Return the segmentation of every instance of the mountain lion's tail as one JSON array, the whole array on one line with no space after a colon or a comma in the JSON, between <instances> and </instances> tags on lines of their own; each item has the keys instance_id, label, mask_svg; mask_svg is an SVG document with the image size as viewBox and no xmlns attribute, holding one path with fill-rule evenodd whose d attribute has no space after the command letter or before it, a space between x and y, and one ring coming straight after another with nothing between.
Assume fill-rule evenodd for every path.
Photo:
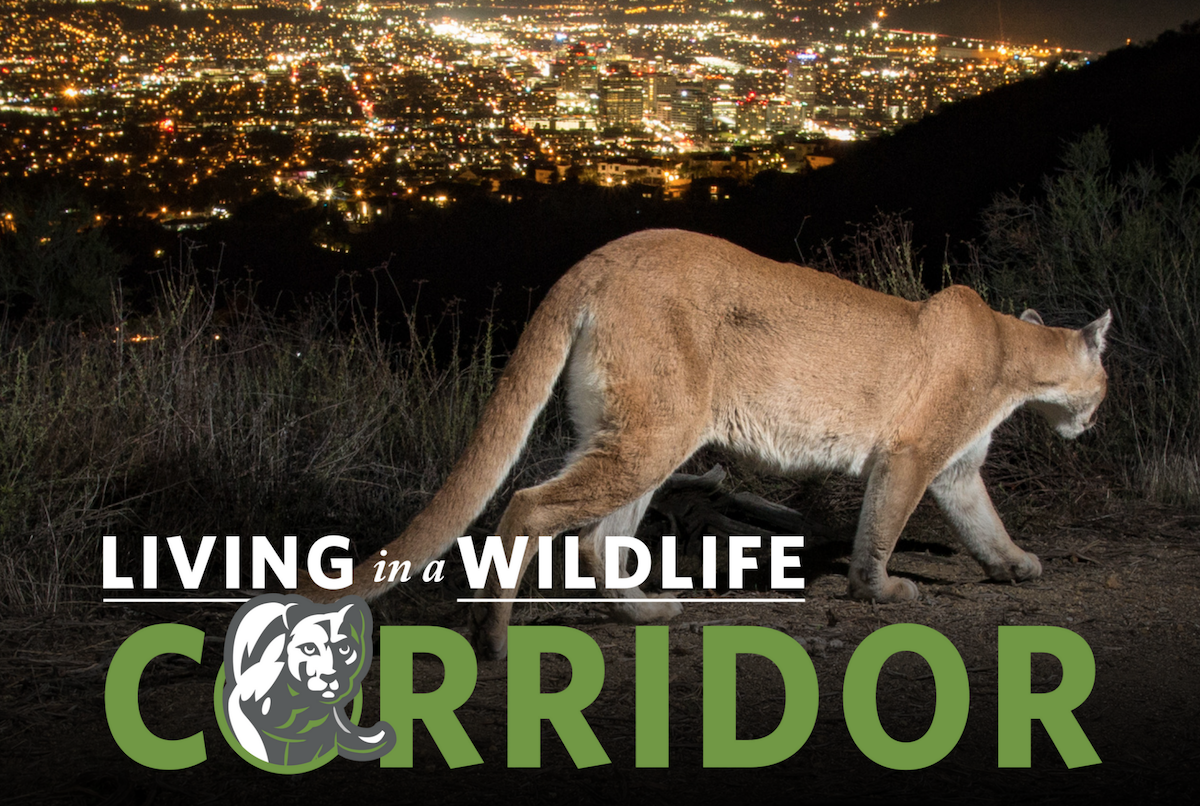
<instances>
[{"instance_id":1,"label":"mountain lion's tail","mask_svg":"<svg viewBox=\"0 0 1200 806\"><path fill-rule=\"evenodd\" d=\"M565 366L583 315L582 297L575 288L561 282L552 289L528 323L491 396L465 450L442 487L399 537L386 546L386 562L409 560L414 573L447 552L469 526L480 515L521 454L535 420L550 399L556 381ZM355 594L370 600L387 591L394 583L374 582L376 557L355 567L352 587L339 591L329 591L324 598Z\"/></svg>"}]
</instances>

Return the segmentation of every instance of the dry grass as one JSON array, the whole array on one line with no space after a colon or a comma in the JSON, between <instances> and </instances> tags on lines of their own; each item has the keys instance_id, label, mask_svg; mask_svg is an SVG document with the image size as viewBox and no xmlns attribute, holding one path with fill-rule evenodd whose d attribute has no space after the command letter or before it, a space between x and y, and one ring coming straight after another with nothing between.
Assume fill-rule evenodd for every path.
<instances>
[{"instance_id":1,"label":"dry grass","mask_svg":"<svg viewBox=\"0 0 1200 806\"><path fill-rule=\"evenodd\" d=\"M407 331L387 339L351 293L284 319L243 304L222 307L220 299L245 299L231 290L204 286L193 274L164 275L156 307L149 315L90 330L28 322L0 333L0 606L12 610L53 610L70 602L72 585L99 585L101 535L117 534L131 549L143 534L182 535L195 541L205 534L298 534L304 542L326 534L344 534L364 548L388 540L442 483L473 427L480 408L492 389L495 359L488 322L468 345L458 339L463 326L449 319L450 346L435 351L435 337L410 316ZM531 450L514 475L524 483L553 471L548 454L561 455L563 435L552 412L537 440L547 448ZM209 567L223 567L216 555Z\"/></svg>"}]
</instances>

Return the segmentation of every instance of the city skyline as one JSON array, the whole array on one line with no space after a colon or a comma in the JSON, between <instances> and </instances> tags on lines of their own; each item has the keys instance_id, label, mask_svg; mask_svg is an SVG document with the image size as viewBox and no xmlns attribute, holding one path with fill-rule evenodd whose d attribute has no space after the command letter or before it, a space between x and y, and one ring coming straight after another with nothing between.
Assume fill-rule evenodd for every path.
<instances>
[{"instance_id":1,"label":"city skyline","mask_svg":"<svg viewBox=\"0 0 1200 806\"><path fill-rule=\"evenodd\" d=\"M776 0L751 4L698 0L643 7L626 2L581 4L356 2L185 0L165 4L127 3L15 3L0 27L0 178L70 177L116 209L197 226L259 192L279 192L338 209L356 226L385 213L388 200L450 204L467 184L510 199L502 185L515 177L548 183L570 178L606 185L639 185L670 198L681 198L695 179L745 182L762 169L804 174L832 164L838 156L826 143L874 138L927 116L944 106L1050 70L1079 68L1093 56L1053 46L915 32L894 27L906 0L860 5L843 0Z\"/></svg>"}]
</instances>

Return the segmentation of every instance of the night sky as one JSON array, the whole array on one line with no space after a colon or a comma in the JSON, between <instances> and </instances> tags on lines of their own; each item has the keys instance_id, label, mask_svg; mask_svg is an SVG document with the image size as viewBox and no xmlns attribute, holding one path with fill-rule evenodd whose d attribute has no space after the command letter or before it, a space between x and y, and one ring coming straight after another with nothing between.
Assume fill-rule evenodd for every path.
<instances>
[{"instance_id":1,"label":"night sky","mask_svg":"<svg viewBox=\"0 0 1200 806\"><path fill-rule=\"evenodd\" d=\"M1017 43L1039 43L1046 39L1052 44L1074 49L1103 52L1125 45L1127 39L1137 43L1152 39L1165 30L1179 27L1184 21L1200 21L1200 0L941 0L941 2L893 12L886 21L887 26L917 31L1007 40Z\"/></svg>"}]
</instances>

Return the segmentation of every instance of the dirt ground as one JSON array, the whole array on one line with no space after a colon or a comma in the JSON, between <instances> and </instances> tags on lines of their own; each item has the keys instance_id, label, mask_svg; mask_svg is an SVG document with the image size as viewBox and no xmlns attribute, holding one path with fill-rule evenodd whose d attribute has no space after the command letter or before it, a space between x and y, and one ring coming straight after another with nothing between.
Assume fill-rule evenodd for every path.
<instances>
[{"instance_id":1,"label":"dirt ground","mask_svg":"<svg viewBox=\"0 0 1200 806\"><path fill-rule=\"evenodd\" d=\"M389 769L337 759L315 772L282 777L252 769L223 742L214 717L212 694L232 607L149 606L141 610L99 606L65 616L7 616L0 626L0 733L5 748L0 803L169 803L257 804L306 797L338 802L353 797L416 803L480 802L508 795L532 802L579 803L641 802L681 796L750 803L754 797L807 802L1095 802L1098 797L1131 802L1173 802L1200 797L1200 676L1196 668L1200 636L1197 581L1200 570L1200 517L1093 489L1070 502L1038 506L1016 495L1000 502L1001 511L1019 543L1041 556L1045 575L1033 584L992 584L952 542L939 515L927 502L920 505L891 564L891 571L918 581L922 596L909 604L879 605L844 599L848 543L804 557L805 603L755 604L766 592L746 592L691 606L670 624L670 767L638 770L634 760L634 628L609 621L603 611L590 605L518 607L515 623L564 625L584 630L602 649L606 663L604 691L585 713L612 763L578 771L550 726L544 726L541 769L509 769L506 765L506 663L481 663L476 691L458 715L485 763L450 771L423 726L417 729L414 769ZM946 758L925 769L907 772L888 770L867 759L850 738L842 713L842 682L850 656L865 637L885 625L906 622L931 626L954 642L966 665L971 687L970 716L962 738ZM816 667L820 696L816 726L804 747L780 764L758 769L705 769L702 765L702 644L705 625L767 625L802 642ZM997 629L1003 625L1055 625L1075 631L1089 643L1096 660L1096 686L1075 715L1103 763L1068 770L1044 730L1035 723L1031 769L997 768ZM207 633L202 663L166 655L149 666L142 680L142 711L149 728L164 738L179 738L204 730L208 759L194 768L166 773L141 767L120 752L107 728L103 695L107 666L122 641L146 624L175 621L199 627ZM919 738L932 720L935 688L925 661L909 652L890 659L878 680L881 723L898 740ZM775 727L784 707L779 670L760 657L738 661L738 736L762 736ZM455 601L391 595L375 610L376 632L382 623L438 625L464 631L466 612ZM1055 688L1061 668L1051 656L1038 655L1033 668L1035 691ZM543 690L557 690L571 679L567 663L548 655L543 662ZM379 652L364 686L366 723L378 720ZM417 685L431 690L441 682L441 662L421 655L415 664Z\"/></svg>"}]
</instances>

